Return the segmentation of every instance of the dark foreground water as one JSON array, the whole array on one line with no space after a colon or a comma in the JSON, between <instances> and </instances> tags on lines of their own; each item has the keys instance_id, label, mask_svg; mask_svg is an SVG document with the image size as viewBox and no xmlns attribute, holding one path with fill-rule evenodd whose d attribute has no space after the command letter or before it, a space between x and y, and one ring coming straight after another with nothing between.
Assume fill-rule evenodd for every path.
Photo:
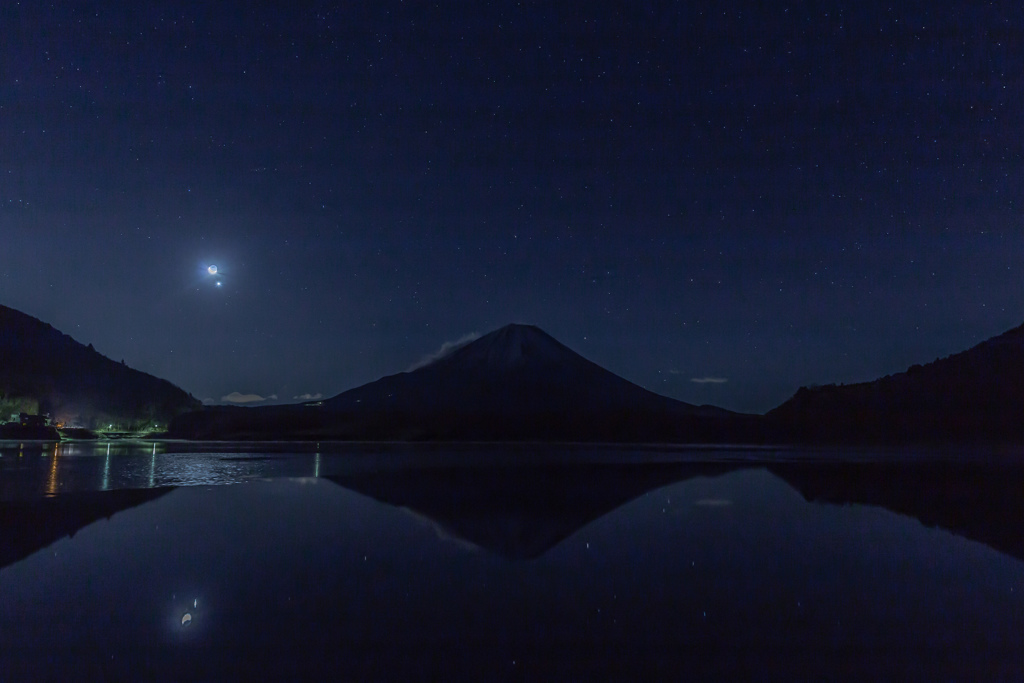
<instances>
[{"instance_id":1,"label":"dark foreground water","mask_svg":"<svg viewBox=\"0 0 1024 683\"><path fill-rule=\"evenodd\" d=\"M83 445L0 444L0 680L160 680L297 679L439 681L778 679L1022 680L1024 672L1024 470L1001 458L914 457L900 466L887 464L893 453L846 454L856 462L821 464L814 460L837 454L732 450L694 451L532 447L320 447L112 443Z\"/></svg>"}]
</instances>

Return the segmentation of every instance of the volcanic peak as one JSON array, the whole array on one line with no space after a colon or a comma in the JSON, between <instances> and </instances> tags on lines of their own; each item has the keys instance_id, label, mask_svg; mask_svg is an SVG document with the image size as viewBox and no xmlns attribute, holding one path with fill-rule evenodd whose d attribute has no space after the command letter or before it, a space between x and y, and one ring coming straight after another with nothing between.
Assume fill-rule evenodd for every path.
<instances>
[{"instance_id":1,"label":"volcanic peak","mask_svg":"<svg viewBox=\"0 0 1024 683\"><path fill-rule=\"evenodd\" d=\"M453 370L505 372L529 366L550 366L583 360L580 356L560 343L536 326L520 324L510 324L483 336L457 349L424 368L434 368L438 370Z\"/></svg>"}]
</instances>

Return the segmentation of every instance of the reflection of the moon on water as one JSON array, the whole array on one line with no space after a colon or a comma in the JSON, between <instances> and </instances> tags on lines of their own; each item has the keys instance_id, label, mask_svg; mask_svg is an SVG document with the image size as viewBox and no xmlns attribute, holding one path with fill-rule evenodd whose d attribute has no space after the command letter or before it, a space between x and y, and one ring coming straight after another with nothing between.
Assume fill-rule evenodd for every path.
<instances>
[{"instance_id":1,"label":"reflection of the moon on water","mask_svg":"<svg viewBox=\"0 0 1024 683\"><path fill-rule=\"evenodd\" d=\"M177 626L179 633L183 633L186 629L191 632L190 638L194 637L199 634L194 629L199 627L196 620L200 617L199 602L198 598L194 598L191 604L184 602L184 604L178 603L174 609L173 614L180 615L180 623L175 616L175 621L171 622Z\"/></svg>"}]
</instances>

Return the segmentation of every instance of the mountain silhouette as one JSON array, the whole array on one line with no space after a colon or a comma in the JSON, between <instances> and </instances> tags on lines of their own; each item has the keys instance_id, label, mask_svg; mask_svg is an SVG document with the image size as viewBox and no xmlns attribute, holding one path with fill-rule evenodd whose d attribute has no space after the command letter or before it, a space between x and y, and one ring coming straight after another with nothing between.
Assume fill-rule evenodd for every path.
<instances>
[{"instance_id":1,"label":"mountain silhouette","mask_svg":"<svg viewBox=\"0 0 1024 683\"><path fill-rule=\"evenodd\" d=\"M108 358L35 318L0 304L0 420L8 418L12 412L49 413L56 421L90 427L117 422L122 429L138 428L149 423L166 425L174 415L199 407L201 403L167 381L136 370Z\"/></svg>"},{"instance_id":2,"label":"mountain silhouette","mask_svg":"<svg viewBox=\"0 0 1024 683\"><path fill-rule=\"evenodd\" d=\"M1020 442L1024 437L1024 325L980 343L970 349L924 365L913 365L906 371L869 382L841 386L801 387L793 397L767 414L777 440L856 442L955 442L959 441Z\"/></svg>"},{"instance_id":3,"label":"mountain silhouette","mask_svg":"<svg viewBox=\"0 0 1024 683\"><path fill-rule=\"evenodd\" d=\"M610 372L577 354L535 326L512 324L485 335L416 370L385 377L324 401L325 406L332 409L356 409L363 403L399 410L426 409L439 413L447 411L494 413L518 415L542 412L643 410L718 417L729 413L725 410L708 406L698 407L650 392Z\"/></svg>"},{"instance_id":4,"label":"mountain silhouette","mask_svg":"<svg viewBox=\"0 0 1024 683\"><path fill-rule=\"evenodd\" d=\"M584 441L723 441L756 429L757 419L711 406L695 406L650 392L606 370L569 349L535 326L510 324L458 348L420 368L382 378L320 402L300 406L241 408L213 408L183 416L172 424L172 434L188 438L264 438L277 437L418 440L561 440Z\"/></svg>"}]
</instances>

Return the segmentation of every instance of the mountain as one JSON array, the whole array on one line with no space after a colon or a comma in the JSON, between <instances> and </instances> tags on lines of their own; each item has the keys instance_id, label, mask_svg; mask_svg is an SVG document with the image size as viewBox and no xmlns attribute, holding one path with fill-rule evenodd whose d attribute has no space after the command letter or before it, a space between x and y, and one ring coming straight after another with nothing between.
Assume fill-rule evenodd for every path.
<instances>
[{"instance_id":1,"label":"mountain","mask_svg":"<svg viewBox=\"0 0 1024 683\"><path fill-rule=\"evenodd\" d=\"M388 376L317 403L300 406L247 408L211 408L179 418L172 426L172 435L188 438L268 438L273 437L408 440L496 440L661 441L686 442L730 440L756 429L757 419L710 406L695 406L650 392L590 362L533 325L508 325L465 345L419 369Z\"/></svg>"},{"instance_id":2,"label":"mountain","mask_svg":"<svg viewBox=\"0 0 1024 683\"><path fill-rule=\"evenodd\" d=\"M1023 325L981 343L966 351L923 365L914 365L906 371L870 382L841 386L831 385L813 388L802 387L793 397L766 415L778 438L813 441L858 442L1020 442L1024 437L1024 329Z\"/></svg>"},{"instance_id":3,"label":"mountain","mask_svg":"<svg viewBox=\"0 0 1024 683\"><path fill-rule=\"evenodd\" d=\"M174 415L198 408L201 404L190 395L166 381L136 370L108 358L37 319L0 304L0 420L8 419L13 412L48 413L57 421L91 427L115 423L122 429L137 429L153 424L166 425Z\"/></svg>"},{"instance_id":4,"label":"mountain","mask_svg":"<svg viewBox=\"0 0 1024 683\"><path fill-rule=\"evenodd\" d=\"M326 408L337 410L357 409L360 403L372 404L396 411L427 410L440 414L453 411L519 416L540 413L562 413L570 410L592 412L621 411L659 411L690 415L719 416L728 412L714 407L697 407L650 392L602 368L569 349L535 326L508 325L478 339L419 369L382 378L324 401Z\"/></svg>"}]
</instances>

